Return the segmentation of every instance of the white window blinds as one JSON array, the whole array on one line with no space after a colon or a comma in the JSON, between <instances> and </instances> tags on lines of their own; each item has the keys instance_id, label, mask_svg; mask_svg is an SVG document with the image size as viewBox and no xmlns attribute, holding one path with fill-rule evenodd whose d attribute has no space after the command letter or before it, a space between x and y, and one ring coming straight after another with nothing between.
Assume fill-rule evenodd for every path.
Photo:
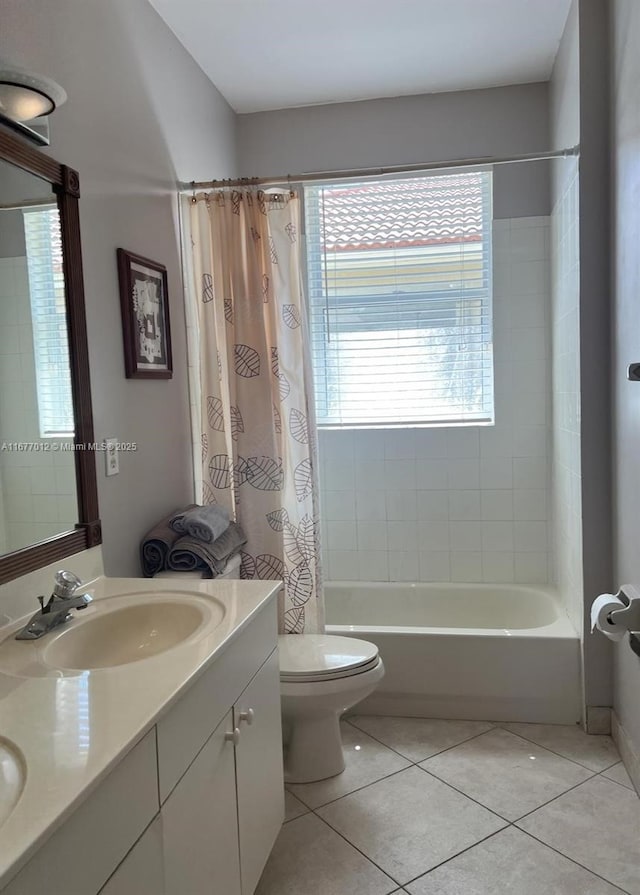
<instances>
[{"instance_id":1,"label":"white window blinds","mask_svg":"<svg viewBox=\"0 0 640 895\"><path fill-rule=\"evenodd\" d=\"M23 210L32 322L40 437L70 436L74 435L74 422L67 327L60 219L57 207L51 207Z\"/></svg>"},{"instance_id":2,"label":"white window blinds","mask_svg":"<svg viewBox=\"0 0 640 895\"><path fill-rule=\"evenodd\" d=\"M466 172L453 174L347 184L314 185L305 189L308 286L318 425L330 427L403 426L493 421L493 381L491 283L491 172Z\"/></svg>"}]
</instances>

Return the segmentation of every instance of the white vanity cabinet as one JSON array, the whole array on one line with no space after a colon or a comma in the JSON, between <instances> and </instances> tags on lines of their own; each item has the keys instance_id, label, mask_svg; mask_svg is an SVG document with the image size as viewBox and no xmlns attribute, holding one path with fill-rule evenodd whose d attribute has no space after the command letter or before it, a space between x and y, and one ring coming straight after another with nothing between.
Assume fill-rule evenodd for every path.
<instances>
[{"instance_id":1,"label":"white vanity cabinet","mask_svg":"<svg viewBox=\"0 0 640 895\"><path fill-rule=\"evenodd\" d=\"M180 895L218 892L222 895L241 895L234 751L234 744L226 736L232 729L232 714L230 710L162 806L161 814L165 873L165 895ZM138 895L135 888L121 895Z\"/></svg>"},{"instance_id":2,"label":"white vanity cabinet","mask_svg":"<svg viewBox=\"0 0 640 895\"><path fill-rule=\"evenodd\" d=\"M138 895L165 895L165 880L161 816L158 815L101 890L100 895L130 895L134 892Z\"/></svg>"},{"instance_id":3,"label":"white vanity cabinet","mask_svg":"<svg viewBox=\"0 0 640 895\"><path fill-rule=\"evenodd\" d=\"M278 654L273 651L181 778L162 806L163 848L165 859L165 895L252 895L282 824L284 814ZM139 895L135 890L121 895Z\"/></svg>"},{"instance_id":4,"label":"white vanity cabinet","mask_svg":"<svg viewBox=\"0 0 640 895\"><path fill-rule=\"evenodd\" d=\"M234 720L239 737L235 752L242 890L243 895L253 893L282 824L284 812L284 794L282 762L280 691L278 650L270 656L234 706Z\"/></svg>"},{"instance_id":5,"label":"white vanity cabinet","mask_svg":"<svg viewBox=\"0 0 640 895\"><path fill-rule=\"evenodd\" d=\"M7 885L1 895L190 895L252 895L283 822L284 806L276 611L272 600L261 609L99 785Z\"/></svg>"}]
</instances>

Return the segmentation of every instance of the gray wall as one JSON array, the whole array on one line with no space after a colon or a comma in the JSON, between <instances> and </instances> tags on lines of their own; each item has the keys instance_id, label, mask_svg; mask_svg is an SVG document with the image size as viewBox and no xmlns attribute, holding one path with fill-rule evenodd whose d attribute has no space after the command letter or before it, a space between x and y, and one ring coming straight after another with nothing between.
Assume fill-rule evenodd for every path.
<instances>
[{"instance_id":1,"label":"gray wall","mask_svg":"<svg viewBox=\"0 0 640 895\"><path fill-rule=\"evenodd\" d=\"M580 139L580 80L578 0L573 0L553 68L549 89L550 137L553 149L579 144ZM552 192L552 206L556 202L571 175L571 170L561 161L553 163Z\"/></svg>"},{"instance_id":2,"label":"gray wall","mask_svg":"<svg viewBox=\"0 0 640 895\"><path fill-rule=\"evenodd\" d=\"M611 645L605 638L590 635L590 608L595 597L613 586L611 526L611 417L609 333L610 329L609 218L609 175L608 82L609 78L608 7L606 0L580 0L579 12L580 68L580 138L581 150L579 166L580 249L580 341L581 439L584 583L585 587L584 620L585 639L584 652L586 706L610 706L612 701L611 662Z\"/></svg>"},{"instance_id":3,"label":"gray wall","mask_svg":"<svg viewBox=\"0 0 640 895\"><path fill-rule=\"evenodd\" d=\"M577 205L570 210L577 215L579 312L574 319L578 330L576 366L579 388L576 394L577 448L569 466L563 460L558 428L553 426L555 491L562 490L562 476L567 472L578 477L579 494L574 495L572 509L579 514L572 544L559 543L558 577L582 586L579 592L564 596L582 638L584 687L587 727L598 733L589 718L589 708L612 705L611 646L603 637L590 635L590 608L595 596L612 588L611 542L609 521L611 512L609 359L608 344L609 320L609 272L607 246L609 229L608 178L608 27L607 6L604 0L573 0L551 82L551 140L554 148L580 141ZM568 388L559 369L561 354L566 352L566 334L558 324L552 355L554 367L554 404L565 398ZM572 167L555 164L552 181L552 204L555 208L565 193ZM555 288L552 292L552 311L561 319L570 303ZM580 563L582 576L564 574L566 563ZM560 213L560 226L566 226L566 214Z\"/></svg>"},{"instance_id":4,"label":"gray wall","mask_svg":"<svg viewBox=\"0 0 640 895\"><path fill-rule=\"evenodd\" d=\"M0 208L0 258L20 257L26 254L24 231L23 216L19 209L20 203L38 200L51 203L55 201L55 196L50 185L38 178L2 161L0 165L0 206L16 205L19 210L11 210L7 208Z\"/></svg>"},{"instance_id":5,"label":"gray wall","mask_svg":"<svg viewBox=\"0 0 640 895\"><path fill-rule=\"evenodd\" d=\"M70 99L51 119L52 156L80 170L82 195L80 205L95 432L97 440L112 435L124 442L138 442L138 452L121 454L119 476L106 479L101 456L97 458L100 507L103 525L106 574L139 574L137 554L140 536L158 517L193 497L184 317L181 284L175 180L235 175L235 115L146 0L62 0L44 4L38 0L1 0L0 57L51 76L65 87ZM118 245L161 262L168 267L174 370L172 381L125 380L115 250Z\"/></svg>"},{"instance_id":6,"label":"gray wall","mask_svg":"<svg viewBox=\"0 0 640 895\"><path fill-rule=\"evenodd\" d=\"M612 5L612 50L613 226L613 305L614 315L613 338L614 446L614 539L616 582L640 585L640 543L637 524L640 501L640 466L638 448L640 444L640 384L626 381L626 366L640 358L640 268L638 264L640 237L640 109L638 102L638 85L640 81L640 4L635 0L616 0ZM636 754L640 757L640 661L624 642L615 647L614 677L615 709L619 719L632 741Z\"/></svg>"},{"instance_id":7,"label":"gray wall","mask_svg":"<svg viewBox=\"0 0 640 895\"><path fill-rule=\"evenodd\" d=\"M506 156L546 150L549 145L548 114L548 84L542 83L482 90L433 94L318 106L238 115L238 145L239 173L244 176L276 176L309 172L408 164L473 157ZM496 167L494 194L496 219L549 214L548 163Z\"/></svg>"}]
</instances>

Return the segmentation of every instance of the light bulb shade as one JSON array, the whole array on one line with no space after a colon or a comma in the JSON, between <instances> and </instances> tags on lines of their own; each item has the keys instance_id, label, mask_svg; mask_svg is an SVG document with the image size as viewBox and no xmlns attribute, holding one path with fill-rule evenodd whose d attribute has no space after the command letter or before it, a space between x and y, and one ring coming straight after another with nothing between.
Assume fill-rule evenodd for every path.
<instances>
[{"instance_id":1,"label":"light bulb shade","mask_svg":"<svg viewBox=\"0 0 640 895\"><path fill-rule=\"evenodd\" d=\"M16 122L24 122L50 113L58 106L65 102L67 97L66 92L55 82L50 79L24 70L16 67L8 68L0 67L0 113Z\"/></svg>"}]
</instances>

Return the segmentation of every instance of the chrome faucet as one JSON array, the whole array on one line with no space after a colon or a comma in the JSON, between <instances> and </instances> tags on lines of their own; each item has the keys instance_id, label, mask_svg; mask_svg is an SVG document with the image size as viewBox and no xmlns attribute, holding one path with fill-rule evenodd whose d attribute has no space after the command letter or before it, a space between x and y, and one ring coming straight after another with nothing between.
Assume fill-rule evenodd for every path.
<instances>
[{"instance_id":1,"label":"chrome faucet","mask_svg":"<svg viewBox=\"0 0 640 895\"><path fill-rule=\"evenodd\" d=\"M72 618L71 609L83 610L93 600L89 594L76 594L77 590L82 584L82 580L71 571L60 570L55 575L55 581L51 597L45 605L44 596L39 596L40 610L36 612L24 628L15 636L15 640L29 640L38 639Z\"/></svg>"}]
</instances>

